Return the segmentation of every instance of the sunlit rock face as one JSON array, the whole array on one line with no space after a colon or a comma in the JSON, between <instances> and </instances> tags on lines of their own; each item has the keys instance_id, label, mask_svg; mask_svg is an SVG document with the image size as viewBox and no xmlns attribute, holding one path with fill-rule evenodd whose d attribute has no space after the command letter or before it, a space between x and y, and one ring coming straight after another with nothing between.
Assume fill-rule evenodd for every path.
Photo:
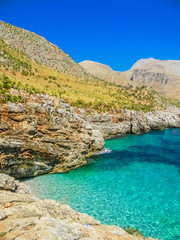
<instances>
[{"instance_id":1,"label":"sunlit rock face","mask_svg":"<svg viewBox=\"0 0 180 240\"><path fill-rule=\"evenodd\" d=\"M0 106L0 113L1 117L0 124L0 149L1 153L0 162L0 171L18 178L34 176L45 173L54 172L65 172L78 167L86 163L86 156L103 148L104 144L104 140L101 133L97 130L88 129L86 121L79 115L66 103L60 99L55 103L53 98L46 95L38 95L36 98L36 102L30 102L21 104L11 103L4 104Z\"/></svg>"}]
</instances>

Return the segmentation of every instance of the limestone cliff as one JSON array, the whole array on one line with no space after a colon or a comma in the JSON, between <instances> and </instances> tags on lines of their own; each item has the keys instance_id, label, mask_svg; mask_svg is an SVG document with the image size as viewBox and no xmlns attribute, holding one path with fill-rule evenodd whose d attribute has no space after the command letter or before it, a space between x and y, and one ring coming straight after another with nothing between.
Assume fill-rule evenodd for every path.
<instances>
[{"instance_id":1,"label":"limestone cliff","mask_svg":"<svg viewBox=\"0 0 180 240\"><path fill-rule=\"evenodd\" d=\"M98 130L93 130L70 106L61 99L55 99L47 95L36 95L35 99L25 103L9 103L0 105L0 171L16 177L28 177L51 172L67 172L68 170L76 168L86 163L85 157L91 154L95 151L101 150L105 144L101 134Z\"/></svg>"}]
</instances>

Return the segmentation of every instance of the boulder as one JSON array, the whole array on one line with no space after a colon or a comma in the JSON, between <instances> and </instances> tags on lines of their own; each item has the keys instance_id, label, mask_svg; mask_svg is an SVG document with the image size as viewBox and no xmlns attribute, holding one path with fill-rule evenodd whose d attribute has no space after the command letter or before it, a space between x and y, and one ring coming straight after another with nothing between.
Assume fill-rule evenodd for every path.
<instances>
[{"instance_id":1,"label":"boulder","mask_svg":"<svg viewBox=\"0 0 180 240\"><path fill-rule=\"evenodd\" d=\"M14 178L9 176L5 174L0 174L0 190L7 190L15 192L17 188L17 185Z\"/></svg>"},{"instance_id":2,"label":"boulder","mask_svg":"<svg viewBox=\"0 0 180 240\"><path fill-rule=\"evenodd\" d=\"M21 183L13 178L14 177L9 176L5 174L0 174L0 190L5 190L9 191L16 192L24 194L29 194L30 192L30 191L29 187L22 183Z\"/></svg>"}]
</instances>

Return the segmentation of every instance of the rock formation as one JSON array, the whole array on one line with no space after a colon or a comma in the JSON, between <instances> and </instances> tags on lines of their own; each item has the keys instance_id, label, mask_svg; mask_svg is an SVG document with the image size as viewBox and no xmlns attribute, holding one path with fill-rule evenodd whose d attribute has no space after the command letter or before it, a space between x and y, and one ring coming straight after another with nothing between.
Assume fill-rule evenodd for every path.
<instances>
[{"instance_id":1,"label":"rock formation","mask_svg":"<svg viewBox=\"0 0 180 240\"><path fill-rule=\"evenodd\" d=\"M84 61L79 64L87 71L93 75L100 78L104 79L105 81L112 82L126 86L131 85L141 87L139 86L143 86L152 87L153 89L166 96L177 99L180 99L180 94L179 96L180 88L180 61L176 60L158 60L151 58L147 59L142 59L136 62L130 70L124 72L120 72L114 71L108 66L98 63L90 61Z\"/></svg>"},{"instance_id":2,"label":"rock formation","mask_svg":"<svg viewBox=\"0 0 180 240\"><path fill-rule=\"evenodd\" d=\"M85 157L91 154L95 151L101 150L105 144L101 134L98 130L94 130L90 127L86 126L86 122L66 103L61 98L55 102L55 100L47 95L36 95L36 102L30 102L23 104L8 103L0 106L0 149L1 153L0 160L0 171L9 174L18 178L23 177L35 176L43 173L56 172L64 172L82 165L86 163Z\"/></svg>"},{"instance_id":3,"label":"rock formation","mask_svg":"<svg viewBox=\"0 0 180 240\"><path fill-rule=\"evenodd\" d=\"M130 235L126 231L119 227L102 225L100 222L85 214L73 211L69 206L61 204L53 200L41 200L29 193L29 189L24 184L14 180L13 178L3 174L0 174L0 238L3 240L10 240L14 239L21 240L30 240L34 239L39 240L90 240L143 240L141 239L154 240L151 238L146 238L141 235L137 236Z\"/></svg>"},{"instance_id":4,"label":"rock formation","mask_svg":"<svg viewBox=\"0 0 180 240\"><path fill-rule=\"evenodd\" d=\"M167 111L158 111L145 113L126 110L122 110L117 114L99 113L93 110L90 114L84 109L75 109L66 103L64 100L41 94L35 94L33 95L28 95L26 103L8 103L0 105L0 172L19 178L34 176L47 173L62 173L86 164L86 158L92 154L103 149L105 138L119 134L147 132L147 131L174 127L180 127L180 115L179 110L175 108ZM10 92L15 92L12 88Z\"/></svg>"},{"instance_id":5,"label":"rock formation","mask_svg":"<svg viewBox=\"0 0 180 240\"><path fill-rule=\"evenodd\" d=\"M121 113L114 115L109 115L106 113L102 115L98 115L96 112L93 116L88 116L88 120L90 123L93 129L99 130L102 134L104 138L106 138L110 136L114 136L120 134L124 134L129 133L138 134L142 132L147 132L153 130L161 130L167 128L176 128L180 127L180 110L175 108L170 110L149 112L147 113L128 110L122 110ZM97 114L99 117L99 119L97 119Z\"/></svg>"}]
</instances>

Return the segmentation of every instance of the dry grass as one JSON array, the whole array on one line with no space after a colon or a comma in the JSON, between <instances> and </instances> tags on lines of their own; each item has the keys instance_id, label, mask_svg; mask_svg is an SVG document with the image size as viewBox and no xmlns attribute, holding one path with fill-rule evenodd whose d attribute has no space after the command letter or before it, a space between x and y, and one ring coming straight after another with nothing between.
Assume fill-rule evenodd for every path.
<instances>
[{"instance_id":1,"label":"dry grass","mask_svg":"<svg viewBox=\"0 0 180 240\"><path fill-rule=\"evenodd\" d=\"M157 105L155 99L155 93L147 90L146 88L132 89L134 88L126 88L105 82L97 78L92 78L92 80L82 79L67 75L63 73L57 72L53 69L43 65L38 64L36 61L31 61L27 56L20 52L8 46L2 41L0 41L0 47L3 53L0 54L0 58L1 57L5 58L5 62L0 64L0 71L1 75L7 76L13 81L22 83L24 85L28 84L28 85L38 89L43 92L47 93L54 96L61 97L66 100L71 104L75 106L82 107L86 107L98 109L101 111L109 110L117 108L126 108L130 109L147 111L156 109Z\"/></svg>"}]
</instances>

